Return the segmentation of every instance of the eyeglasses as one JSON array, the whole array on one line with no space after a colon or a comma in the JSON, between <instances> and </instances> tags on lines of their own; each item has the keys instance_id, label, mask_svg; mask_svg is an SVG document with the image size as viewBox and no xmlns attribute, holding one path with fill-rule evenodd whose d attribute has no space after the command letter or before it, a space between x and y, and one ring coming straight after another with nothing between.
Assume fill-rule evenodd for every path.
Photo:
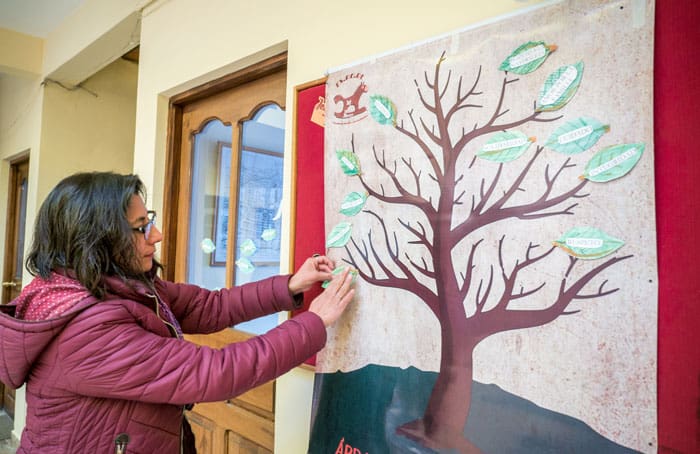
<instances>
[{"instance_id":1,"label":"eyeglasses","mask_svg":"<svg viewBox=\"0 0 700 454\"><path fill-rule=\"evenodd\" d=\"M139 227L132 227L132 231L143 233L145 240L148 240L152 228L156 220L156 212L151 210L147 211L147 218L148 222L144 225Z\"/></svg>"}]
</instances>

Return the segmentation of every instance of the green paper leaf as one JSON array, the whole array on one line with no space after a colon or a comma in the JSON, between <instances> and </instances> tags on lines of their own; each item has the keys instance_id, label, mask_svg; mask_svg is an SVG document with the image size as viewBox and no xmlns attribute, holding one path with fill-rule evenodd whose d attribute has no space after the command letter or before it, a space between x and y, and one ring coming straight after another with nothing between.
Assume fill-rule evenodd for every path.
<instances>
[{"instance_id":1,"label":"green paper leaf","mask_svg":"<svg viewBox=\"0 0 700 454\"><path fill-rule=\"evenodd\" d=\"M540 66L546 59L550 53L556 50L557 46L553 45L548 46L542 41L536 42L528 42L523 44L513 51L501 64L499 68L500 70L512 72L518 74L527 74L532 72Z\"/></svg>"},{"instance_id":2,"label":"green paper leaf","mask_svg":"<svg viewBox=\"0 0 700 454\"><path fill-rule=\"evenodd\" d=\"M550 111L557 110L564 106L575 94L580 84L582 78L584 66L583 62L579 62L573 65L566 65L559 68L549 75L540 91L536 111Z\"/></svg>"},{"instance_id":3,"label":"green paper leaf","mask_svg":"<svg viewBox=\"0 0 700 454\"><path fill-rule=\"evenodd\" d=\"M607 182L621 177L628 173L637 163L641 157L645 147L645 143L635 143L631 144L624 144L607 147L595 154L590 160L586 166L584 173L581 177L594 182Z\"/></svg>"},{"instance_id":4,"label":"green paper leaf","mask_svg":"<svg viewBox=\"0 0 700 454\"><path fill-rule=\"evenodd\" d=\"M277 235L276 229L266 229L261 233L261 238L265 241L271 241L275 239Z\"/></svg>"},{"instance_id":5,"label":"green paper leaf","mask_svg":"<svg viewBox=\"0 0 700 454\"><path fill-rule=\"evenodd\" d=\"M476 154L478 156L484 159L497 162L509 162L514 160L521 156L536 138L528 138L528 136L518 131L508 131L493 134L489 140Z\"/></svg>"},{"instance_id":6,"label":"green paper leaf","mask_svg":"<svg viewBox=\"0 0 700 454\"><path fill-rule=\"evenodd\" d=\"M392 101L387 97L379 95L371 95L369 105L371 117L381 125L390 125L394 126L396 123L396 114L397 116L396 108Z\"/></svg>"},{"instance_id":7,"label":"green paper leaf","mask_svg":"<svg viewBox=\"0 0 700 454\"><path fill-rule=\"evenodd\" d=\"M249 259L242 257L235 262L236 266L238 267L240 271L246 273L250 273L254 271L255 270L255 266L251 263Z\"/></svg>"},{"instance_id":8,"label":"green paper leaf","mask_svg":"<svg viewBox=\"0 0 700 454\"><path fill-rule=\"evenodd\" d=\"M340 266L335 268L332 272L333 276L341 273L347 267L343 266ZM353 285L358 275L358 271L355 269L351 269L350 272L352 279ZM322 288L327 288L331 281L327 280L322 283Z\"/></svg>"},{"instance_id":9,"label":"green paper leaf","mask_svg":"<svg viewBox=\"0 0 700 454\"><path fill-rule=\"evenodd\" d=\"M352 229L352 224L348 222L340 222L333 228L328 236L326 243L326 248L337 247L343 247L347 243L350 238Z\"/></svg>"},{"instance_id":10,"label":"green paper leaf","mask_svg":"<svg viewBox=\"0 0 700 454\"><path fill-rule=\"evenodd\" d=\"M343 171L347 175L358 175L360 172L360 166L359 161L355 153L345 150L337 150L336 155Z\"/></svg>"},{"instance_id":11,"label":"green paper leaf","mask_svg":"<svg viewBox=\"0 0 700 454\"><path fill-rule=\"evenodd\" d=\"M248 257L252 255L256 252L257 248L253 241L251 239L247 239L240 245L240 249L239 247L241 253L244 257Z\"/></svg>"},{"instance_id":12,"label":"green paper leaf","mask_svg":"<svg viewBox=\"0 0 700 454\"><path fill-rule=\"evenodd\" d=\"M584 259L597 259L605 256L615 251L624 245L624 241L613 237L595 228L589 227L575 227L567 232L560 238L554 242L554 245L559 247L573 257Z\"/></svg>"},{"instance_id":13,"label":"green paper leaf","mask_svg":"<svg viewBox=\"0 0 700 454\"><path fill-rule=\"evenodd\" d=\"M604 125L594 118L585 117L581 117L565 124L556 129L544 145L558 152L566 154L577 154L585 151L592 147L599 140L602 135L610 130L609 125Z\"/></svg>"},{"instance_id":14,"label":"green paper leaf","mask_svg":"<svg viewBox=\"0 0 700 454\"><path fill-rule=\"evenodd\" d=\"M352 192L347 195L341 204L340 213L349 216L353 216L360 212L366 202L368 194L366 193Z\"/></svg>"},{"instance_id":15,"label":"green paper leaf","mask_svg":"<svg viewBox=\"0 0 700 454\"><path fill-rule=\"evenodd\" d=\"M213 241L209 238L206 238L201 241L200 246L202 251L207 254L211 254L216 248L216 247Z\"/></svg>"}]
</instances>

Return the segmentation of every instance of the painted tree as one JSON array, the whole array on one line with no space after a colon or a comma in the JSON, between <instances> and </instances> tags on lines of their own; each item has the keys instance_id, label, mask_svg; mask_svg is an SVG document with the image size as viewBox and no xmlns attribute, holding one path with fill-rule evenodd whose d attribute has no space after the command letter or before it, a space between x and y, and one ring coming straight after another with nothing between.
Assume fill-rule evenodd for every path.
<instances>
[{"instance_id":1,"label":"painted tree","mask_svg":"<svg viewBox=\"0 0 700 454\"><path fill-rule=\"evenodd\" d=\"M525 149L533 141L515 130L531 123L552 123L564 118L552 112L564 106L575 92L581 77L582 63L561 68L549 78L529 114L516 118L505 105L507 91L518 80L517 69L506 65L492 114L484 115L484 106L476 100L485 93L479 91L482 68L478 69L471 87L465 90L462 75L454 87L451 70L444 78L442 65L446 61L444 52L430 73L426 71L424 82L415 81L417 101L423 107L405 112L403 119L389 97L371 95L369 108L374 119L411 140L419 159L427 160L428 175L405 150L393 161L373 146L374 161L362 165L377 165L386 178L386 184L374 185L360 173L360 155L369 150L357 150L352 138L349 151L336 151L345 174L357 176L367 194L352 193L343 205L362 206L367 196L391 205L408 205L420 211L422 219L397 219L411 240L409 244L423 248L420 257L408 253L381 213L365 208L361 216L371 216L376 233L360 239L350 236L351 223L340 223L329 235L329 246L345 247L345 261L357 269L360 277L369 284L405 290L417 296L438 319L441 329L441 354L439 375L422 418L399 427L398 432L428 447L456 449L461 452L479 452L463 435L470 407L474 348L483 340L496 333L539 326L579 312L569 307L573 301L604 297L619 290L606 288L607 280L591 291L586 288L606 269L632 256L618 256L591 263L584 258L601 258L622 244L598 231L572 232L558 243L569 255L568 263L554 282L551 269L541 285L524 289L518 282L524 272L555 252L557 244L547 248L531 243L510 249L506 246L509 229L518 228L506 220L527 222L540 221L552 217L573 215L589 181L607 181L627 173L639 158L644 146L619 146L604 150L591 160L582 179L575 178L571 156L553 166L534 164L543 160L545 145L537 145L528 159ZM476 256L484 251L482 229L499 225L503 228L490 271L477 278L474 272ZM477 156L494 161L495 173L481 179L479 189L470 195L458 188L469 175ZM509 310L512 303L527 297L538 298L545 285L558 287L553 301L543 309ZM504 167L522 154L521 169L511 181L504 181ZM582 135L581 118L556 130L574 136L569 145ZM472 157L474 140L488 135L492 140ZM509 61L517 61L517 56L543 43L529 43L516 50ZM527 176L537 171L538 188L522 187ZM464 110L479 112L483 122L464 121ZM520 68L520 75L533 70L542 63L528 58L530 68ZM470 202L467 216L456 216L456 208ZM428 185L437 185L438 199L426 195ZM588 123L586 131L601 129ZM547 47L541 60L554 48ZM506 256L519 249L518 257ZM461 266L453 258L463 256ZM460 125L453 124L461 113Z\"/></svg>"}]
</instances>

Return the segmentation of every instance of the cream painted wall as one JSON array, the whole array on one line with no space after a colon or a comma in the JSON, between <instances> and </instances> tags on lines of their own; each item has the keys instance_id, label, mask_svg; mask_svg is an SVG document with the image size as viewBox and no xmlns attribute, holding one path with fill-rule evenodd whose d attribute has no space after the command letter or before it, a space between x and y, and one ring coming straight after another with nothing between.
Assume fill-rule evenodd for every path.
<instances>
[{"instance_id":1,"label":"cream painted wall","mask_svg":"<svg viewBox=\"0 0 700 454\"><path fill-rule=\"evenodd\" d=\"M41 152L37 177L39 182L36 195L37 200L42 201L50 190L60 179L74 172L100 170L127 173L132 169L136 101L137 65L120 58L84 82L81 89L69 90L52 83L46 83L42 119Z\"/></svg>"},{"instance_id":2,"label":"cream painted wall","mask_svg":"<svg viewBox=\"0 0 700 454\"><path fill-rule=\"evenodd\" d=\"M42 39L5 29L0 28L0 62L0 71L11 74L28 76L41 74L44 41Z\"/></svg>"},{"instance_id":3,"label":"cream painted wall","mask_svg":"<svg viewBox=\"0 0 700 454\"><path fill-rule=\"evenodd\" d=\"M129 26L130 30L124 32L123 37L109 36L109 32L125 23L126 18L139 11L154 0L86 0L80 7L47 36L44 48L43 73L48 75L62 68L91 46L101 42L104 46L101 53L94 53L92 61L81 63L96 72L118 57L138 44L139 36L138 22ZM110 43L104 43L105 35ZM92 74L88 73L86 77Z\"/></svg>"},{"instance_id":4,"label":"cream painted wall","mask_svg":"<svg viewBox=\"0 0 700 454\"><path fill-rule=\"evenodd\" d=\"M492 0L488 2L457 0L434 2L407 0L332 2L319 0L250 2L231 2L227 0L160 0L144 9L142 21L137 113L134 168L151 190L156 209L161 209L164 182L163 166L165 153L168 97L221 75L253 63L280 50L288 49L287 109L291 111L295 86L322 77L327 69L343 65L465 27L471 24L542 2L538 0ZM277 380L275 451L289 453L307 452L313 372L299 368ZM291 156L291 136L286 137L285 187L290 188ZM283 243L289 239L289 224L283 230ZM292 118L289 114L286 127L291 130ZM288 258L282 257L282 263L288 263ZM288 199L284 209L289 211Z\"/></svg>"},{"instance_id":5,"label":"cream painted wall","mask_svg":"<svg viewBox=\"0 0 700 454\"><path fill-rule=\"evenodd\" d=\"M0 78L0 183L0 212L6 213L9 190L9 174L11 162L33 150L38 152L40 137L41 114L43 99L43 91L38 77L28 78L2 74ZM6 227L3 215L0 227L0 257L4 257ZM32 219L36 209L36 202L29 197L27 211L27 217ZM30 194L36 193L36 178L30 178L28 192ZM30 159L30 176L35 172L37 159ZM0 260L0 277L4 272L4 260Z\"/></svg>"}]
</instances>

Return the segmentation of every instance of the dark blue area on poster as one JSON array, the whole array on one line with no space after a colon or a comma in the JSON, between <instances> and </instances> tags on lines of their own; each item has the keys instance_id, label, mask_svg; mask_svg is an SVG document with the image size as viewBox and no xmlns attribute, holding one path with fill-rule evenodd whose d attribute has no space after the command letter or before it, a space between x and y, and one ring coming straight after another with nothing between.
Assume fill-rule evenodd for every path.
<instances>
[{"instance_id":1,"label":"dark blue area on poster","mask_svg":"<svg viewBox=\"0 0 700 454\"><path fill-rule=\"evenodd\" d=\"M348 452L346 446L352 446L353 454L415 453L430 454L435 452L395 433L398 426L421 417L437 377L437 373L421 371L412 367L406 369L371 365L349 373L315 374L314 401L309 454L335 454L342 440L343 453ZM530 401L503 390L497 386L473 382L472 405L464 435L485 453L591 453L616 454L636 452L604 437L578 419L540 407Z\"/></svg>"}]
</instances>

